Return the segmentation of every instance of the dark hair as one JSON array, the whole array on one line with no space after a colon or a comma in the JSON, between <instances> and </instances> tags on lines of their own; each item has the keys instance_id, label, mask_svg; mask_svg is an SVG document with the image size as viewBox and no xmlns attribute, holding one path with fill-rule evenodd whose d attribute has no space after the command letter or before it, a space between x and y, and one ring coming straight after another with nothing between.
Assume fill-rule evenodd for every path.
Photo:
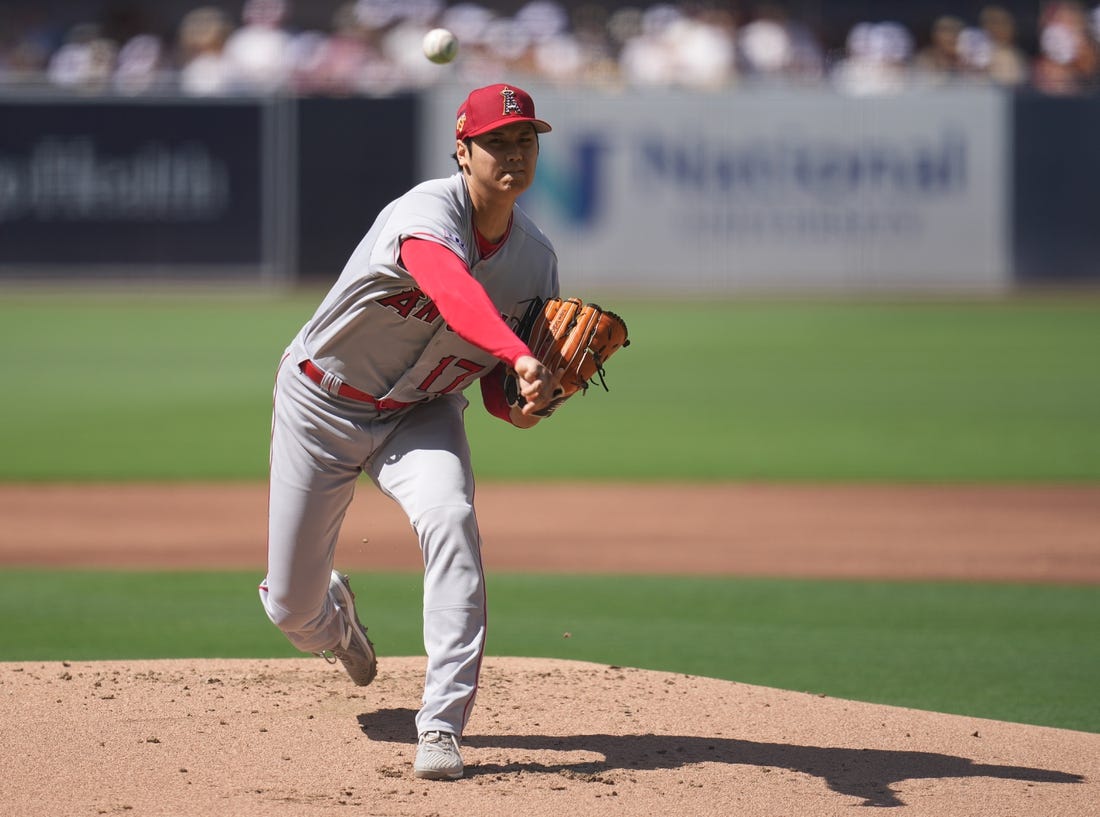
<instances>
[{"instance_id":1,"label":"dark hair","mask_svg":"<svg viewBox=\"0 0 1100 817\"><path fill-rule=\"evenodd\" d=\"M471 144L472 146L473 137L468 137L462 140L466 146L468 154L472 149ZM458 161L457 152L453 152L451 155L452 161L453 159L460 170L461 166ZM536 143L539 148L541 147L538 131L534 133L536 139Z\"/></svg>"},{"instance_id":2,"label":"dark hair","mask_svg":"<svg viewBox=\"0 0 1100 817\"><path fill-rule=\"evenodd\" d=\"M468 154L471 149L472 137L468 137L462 140L466 146ZM451 153L451 158L455 161L456 165L461 169L461 165L458 161L457 152Z\"/></svg>"}]
</instances>

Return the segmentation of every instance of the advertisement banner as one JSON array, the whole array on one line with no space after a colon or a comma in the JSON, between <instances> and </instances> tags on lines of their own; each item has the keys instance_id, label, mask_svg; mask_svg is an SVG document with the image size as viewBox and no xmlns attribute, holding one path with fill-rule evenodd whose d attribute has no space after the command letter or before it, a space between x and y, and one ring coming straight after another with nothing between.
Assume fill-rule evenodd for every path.
<instances>
[{"instance_id":1,"label":"advertisement banner","mask_svg":"<svg viewBox=\"0 0 1100 817\"><path fill-rule=\"evenodd\" d=\"M0 99L0 276L42 277L106 274L270 274L276 262L268 238L276 232L274 159L270 108L263 101L197 102L185 100L116 101Z\"/></svg>"},{"instance_id":2,"label":"advertisement banner","mask_svg":"<svg viewBox=\"0 0 1100 817\"><path fill-rule=\"evenodd\" d=\"M994 90L978 89L855 99L824 91L742 91L714 94L666 91L580 92L531 86L538 113L555 127L542 138L537 182L520 202L555 243L563 276L578 286L623 286L669 292L810 289L1001 289L1011 282L1007 165L1008 99ZM429 99L421 151L428 176L454 172L442 149L462 95L445 87Z\"/></svg>"},{"instance_id":3,"label":"advertisement banner","mask_svg":"<svg viewBox=\"0 0 1100 817\"><path fill-rule=\"evenodd\" d=\"M303 98L296 100L296 199L298 248L296 265L299 278L322 284L334 281L380 210L415 184L418 159L415 135L417 100L413 94L381 98Z\"/></svg>"}]
</instances>

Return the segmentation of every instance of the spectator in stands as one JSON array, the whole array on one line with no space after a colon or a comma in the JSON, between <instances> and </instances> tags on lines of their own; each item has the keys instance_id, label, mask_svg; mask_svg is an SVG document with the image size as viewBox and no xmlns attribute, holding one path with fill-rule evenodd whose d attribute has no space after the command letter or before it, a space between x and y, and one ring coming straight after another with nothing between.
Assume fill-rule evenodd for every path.
<instances>
[{"instance_id":1,"label":"spectator in stands","mask_svg":"<svg viewBox=\"0 0 1100 817\"><path fill-rule=\"evenodd\" d=\"M731 85L737 77L735 27L733 15L724 9L704 7L674 24L671 30L675 44L676 64L680 73L680 83L686 87L707 90L720 90Z\"/></svg>"},{"instance_id":2,"label":"spectator in stands","mask_svg":"<svg viewBox=\"0 0 1100 817\"><path fill-rule=\"evenodd\" d=\"M65 43L50 57L47 68L47 75L51 83L69 90L81 92L100 93L110 88L118 48L115 42L105 37L97 24L84 23L73 27L69 32Z\"/></svg>"},{"instance_id":3,"label":"spectator in stands","mask_svg":"<svg viewBox=\"0 0 1100 817\"><path fill-rule=\"evenodd\" d=\"M112 80L114 90L124 95L131 96L145 94L157 90L167 91L172 89L165 72L163 46L160 39L152 34L145 33L136 35L127 40L118 53Z\"/></svg>"},{"instance_id":4,"label":"spectator in stands","mask_svg":"<svg viewBox=\"0 0 1100 817\"><path fill-rule=\"evenodd\" d=\"M349 2L337 7L332 20L332 33L327 35L322 32L308 32L297 37L294 89L305 94L349 95L368 91L372 68L382 61L378 40L379 30L366 25L357 12L357 3Z\"/></svg>"},{"instance_id":5,"label":"spectator in stands","mask_svg":"<svg viewBox=\"0 0 1100 817\"><path fill-rule=\"evenodd\" d=\"M909 64L913 51L912 37L904 26L895 22L864 23L854 26L847 37L847 56L835 66L831 76L832 82L837 89L848 94L858 96L898 93L910 85L910 71Z\"/></svg>"},{"instance_id":6,"label":"spectator in stands","mask_svg":"<svg viewBox=\"0 0 1100 817\"><path fill-rule=\"evenodd\" d=\"M1027 54L1017 45L1016 21L1011 12L1001 6L991 5L983 8L980 13L980 25L987 38L989 45L988 59L981 72L998 86L1019 87L1029 80L1029 70Z\"/></svg>"},{"instance_id":7,"label":"spectator in stands","mask_svg":"<svg viewBox=\"0 0 1100 817\"><path fill-rule=\"evenodd\" d=\"M180 24L177 42L177 59L180 65L179 81L181 92L193 96L214 96L230 93L230 70L224 55L224 46L231 30L229 19L221 9L210 5L194 9L186 14Z\"/></svg>"},{"instance_id":8,"label":"spectator in stands","mask_svg":"<svg viewBox=\"0 0 1100 817\"><path fill-rule=\"evenodd\" d=\"M22 36L0 47L0 85L31 83L41 78L49 62L50 52L42 41L34 37Z\"/></svg>"},{"instance_id":9,"label":"spectator in stands","mask_svg":"<svg viewBox=\"0 0 1100 817\"><path fill-rule=\"evenodd\" d=\"M572 17L573 37L580 50L582 62L582 74L578 79L590 85L611 86L618 84L617 50L612 40L610 26L611 14L605 7L593 4L581 6L574 10Z\"/></svg>"},{"instance_id":10,"label":"spectator in stands","mask_svg":"<svg viewBox=\"0 0 1100 817\"><path fill-rule=\"evenodd\" d=\"M51 55L56 47L55 37L47 12L41 9L0 9L0 85L31 84L42 80Z\"/></svg>"},{"instance_id":11,"label":"spectator in stands","mask_svg":"<svg viewBox=\"0 0 1100 817\"><path fill-rule=\"evenodd\" d=\"M579 39L574 34L571 26L569 13L563 5L555 0L531 0L516 13L514 20L530 43L526 68L528 73L559 84L575 84L585 77L587 56Z\"/></svg>"},{"instance_id":12,"label":"spectator in stands","mask_svg":"<svg viewBox=\"0 0 1100 817\"><path fill-rule=\"evenodd\" d=\"M965 77L968 71L960 53L959 40L965 26L960 18L950 15L945 15L937 18L932 25L929 43L916 53L913 67L914 79L918 84L926 86L944 85L956 82Z\"/></svg>"},{"instance_id":13,"label":"spectator in stands","mask_svg":"<svg viewBox=\"0 0 1100 817\"><path fill-rule=\"evenodd\" d=\"M674 87L715 90L730 86L736 76L734 32L731 18L723 13L701 12L691 16L673 5L652 6L641 15L641 32L626 39L620 52L619 67L624 82L629 85Z\"/></svg>"},{"instance_id":14,"label":"spectator in stands","mask_svg":"<svg viewBox=\"0 0 1100 817\"><path fill-rule=\"evenodd\" d=\"M432 28L438 25L444 5L441 0L403 0L397 6L394 22L390 25L382 36L381 43L382 55L392 72L391 79L398 90L412 90L430 86L449 74L450 67L436 65L425 59L422 50L423 37Z\"/></svg>"},{"instance_id":15,"label":"spectator in stands","mask_svg":"<svg viewBox=\"0 0 1100 817\"><path fill-rule=\"evenodd\" d=\"M823 77L824 61L820 46L805 25L793 19L781 5L766 2L757 7L751 21L743 25L737 33L738 70L750 79L771 81L778 80L788 83L795 81L818 81Z\"/></svg>"},{"instance_id":16,"label":"spectator in stands","mask_svg":"<svg viewBox=\"0 0 1100 817\"><path fill-rule=\"evenodd\" d=\"M624 83L630 86L665 86L674 83L673 56L666 36L668 27L680 16L670 5L638 13L636 19L628 12L617 17L618 28L617 33L621 42L619 57L619 71Z\"/></svg>"},{"instance_id":17,"label":"spectator in stands","mask_svg":"<svg viewBox=\"0 0 1100 817\"><path fill-rule=\"evenodd\" d=\"M242 12L243 24L229 35L224 46L223 57L226 63L229 87L233 91L243 93L270 93L286 86L292 72L291 34L284 26L288 10L286 0L246 0Z\"/></svg>"},{"instance_id":18,"label":"spectator in stands","mask_svg":"<svg viewBox=\"0 0 1100 817\"><path fill-rule=\"evenodd\" d=\"M458 2L442 10L439 20L440 25L452 31L460 43L459 56L452 69L459 84L483 86L496 80L484 80L487 75L501 76L496 59L491 56L487 44L487 35L490 25L496 18L496 14L488 8L473 2Z\"/></svg>"},{"instance_id":19,"label":"spectator in stands","mask_svg":"<svg viewBox=\"0 0 1100 817\"><path fill-rule=\"evenodd\" d=\"M1100 70L1100 53L1091 29L1089 17L1081 3L1070 0L1050 3L1044 8L1040 18L1040 53L1034 64L1033 81L1036 88L1048 94L1067 95L1096 89Z\"/></svg>"},{"instance_id":20,"label":"spectator in stands","mask_svg":"<svg viewBox=\"0 0 1100 817\"><path fill-rule=\"evenodd\" d=\"M786 74L791 64L793 55L793 44L781 12L777 7L764 6L758 9L754 19L744 25L738 30L736 39L739 69L749 78L756 80L778 78Z\"/></svg>"},{"instance_id":21,"label":"spectator in stands","mask_svg":"<svg viewBox=\"0 0 1100 817\"><path fill-rule=\"evenodd\" d=\"M120 26L114 14L73 27L65 37L62 19L49 17L58 0L48 0L28 10L0 10L0 85L44 81L80 93L117 92L133 95L171 89L174 75L182 92L193 95L281 92L382 95L421 88L442 80L484 86L505 73L563 85L638 86L726 89L741 78L783 85L828 82L847 93L891 93L916 83L933 86L966 79L1017 88L1028 84L1048 94L1093 92L1100 84L1100 4L1086 8L1081 0L1051 0L1042 4L1038 30L1025 32L1039 47L1032 55L1018 45L1017 22L1007 4L986 6L970 27L950 13L936 20L927 45L914 56L912 32L897 23L861 22L848 31L841 58L839 44L816 37L802 18L788 13L779 0L763 0L746 14L747 4L652 0L611 9L598 3L578 4L555 0L526 0L510 17L470 0L344 0L327 28L294 34L289 27L289 0L243 0L242 24L236 31L220 3L196 7L181 20L176 45L170 54L148 24ZM418 45L426 26L438 24L454 29L462 45L458 62L442 68L425 61ZM168 28L173 21L161 19L156 24Z\"/></svg>"}]
</instances>

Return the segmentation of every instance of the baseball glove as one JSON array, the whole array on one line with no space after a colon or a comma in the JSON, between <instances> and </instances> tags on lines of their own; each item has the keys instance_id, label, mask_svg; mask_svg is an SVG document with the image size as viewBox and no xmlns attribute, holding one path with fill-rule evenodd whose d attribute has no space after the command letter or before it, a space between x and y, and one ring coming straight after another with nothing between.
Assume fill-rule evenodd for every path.
<instances>
[{"instance_id":1,"label":"baseball glove","mask_svg":"<svg viewBox=\"0 0 1100 817\"><path fill-rule=\"evenodd\" d=\"M534 356L553 372L562 371L559 391L549 406L537 413L544 416L550 414L564 401L578 392L586 392L594 377L607 392L604 366L609 358L620 349L629 345L627 326L620 316L592 303L586 303L577 298L551 298L544 302L533 304L517 332L527 343ZM522 404L514 377L510 377L506 385L508 400L514 404Z\"/></svg>"}]
</instances>

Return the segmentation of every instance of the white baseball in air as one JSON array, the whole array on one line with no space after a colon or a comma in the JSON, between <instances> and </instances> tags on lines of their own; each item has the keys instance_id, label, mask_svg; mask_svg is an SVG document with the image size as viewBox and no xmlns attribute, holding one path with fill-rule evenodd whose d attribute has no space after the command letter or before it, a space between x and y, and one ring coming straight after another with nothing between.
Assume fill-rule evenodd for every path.
<instances>
[{"instance_id":1,"label":"white baseball in air","mask_svg":"<svg viewBox=\"0 0 1100 817\"><path fill-rule=\"evenodd\" d=\"M423 50L426 57L433 63L444 64L451 62L458 53L458 40L452 32L444 28L436 28L429 31L423 39Z\"/></svg>"}]
</instances>

